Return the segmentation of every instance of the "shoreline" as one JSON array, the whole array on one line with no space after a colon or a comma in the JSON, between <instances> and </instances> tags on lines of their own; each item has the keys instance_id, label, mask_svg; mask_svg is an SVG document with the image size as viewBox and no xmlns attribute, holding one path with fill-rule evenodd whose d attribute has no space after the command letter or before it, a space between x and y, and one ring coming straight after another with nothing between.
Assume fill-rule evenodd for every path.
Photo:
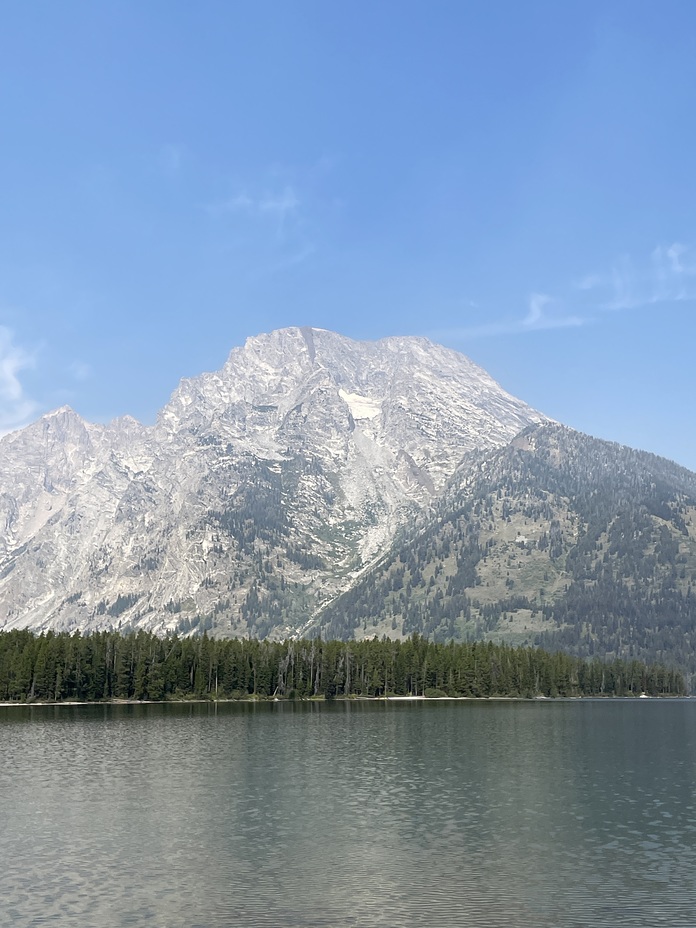
<instances>
[{"instance_id":1,"label":"shoreline","mask_svg":"<svg viewBox=\"0 0 696 928\"><path fill-rule=\"evenodd\" d=\"M318 696L295 699L288 699L284 697L264 697L201 699L176 699L154 700L116 699L85 701L68 700L62 701L0 701L0 708L5 708L113 706L167 705L268 704L294 704L340 702L398 703L427 702L431 703L442 702L541 702L600 701L677 700L692 699L692 695L678 696L666 694L655 696L644 694L620 696L599 694L588 696L560 696L552 697L540 695L528 697L520 696L441 696L433 697L421 695L389 696L338 696L330 700L322 696Z\"/></svg>"}]
</instances>

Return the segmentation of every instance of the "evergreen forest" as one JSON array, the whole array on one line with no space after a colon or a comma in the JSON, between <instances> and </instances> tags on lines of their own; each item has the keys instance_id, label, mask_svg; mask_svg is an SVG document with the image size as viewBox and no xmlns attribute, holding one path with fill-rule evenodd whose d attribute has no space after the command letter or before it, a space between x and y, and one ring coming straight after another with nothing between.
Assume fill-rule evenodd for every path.
<instances>
[{"instance_id":1,"label":"evergreen forest","mask_svg":"<svg viewBox=\"0 0 696 928\"><path fill-rule=\"evenodd\" d=\"M465 463L434 512L395 543L392 549L348 591L333 600L319 615L325 637L348 638L356 632L405 636L418 632L436 640L491 640L569 652L583 658L603 657L677 665L696 681L696 475L656 456L585 436L559 425L529 428L503 450Z\"/></svg>"},{"instance_id":2,"label":"evergreen forest","mask_svg":"<svg viewBox=\"0 0 696 928\"><path fill-rule=\"evenodd\" d=\"M315 639L288 641L244 639L214 639L207 636L162 638L144 631L124 635L111 631L87 635L48 632L39 636L23 629L0 633L0 702L199 699L382 697L386 696L549 697L604 696L678 696L686 694L684 677L677 671L635 660L585 660L563 653L490 642L438 643L415 634L403 641L384 638L349 641Z\"/></svg>"}]
</instances>

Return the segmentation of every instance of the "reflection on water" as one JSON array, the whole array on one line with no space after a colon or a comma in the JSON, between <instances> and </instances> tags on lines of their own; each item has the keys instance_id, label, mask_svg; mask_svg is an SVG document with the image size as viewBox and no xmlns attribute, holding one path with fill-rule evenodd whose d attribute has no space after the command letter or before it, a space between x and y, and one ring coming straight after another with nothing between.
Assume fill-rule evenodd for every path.
<instances>
[{"instance_id":1,"label":"reflection on water","mask_svg":"<svg viewBox=\"0 0 696 928\"><path fill-rule=\"evenodd\" d=\"M10 926L99 926L333 928L383 926L562 928L621 926L692 928L696 923L696 702L635 700L540 703L293 704L22 708L0 709L0 861L0 924Z\"/></svg>"}]
</instances>

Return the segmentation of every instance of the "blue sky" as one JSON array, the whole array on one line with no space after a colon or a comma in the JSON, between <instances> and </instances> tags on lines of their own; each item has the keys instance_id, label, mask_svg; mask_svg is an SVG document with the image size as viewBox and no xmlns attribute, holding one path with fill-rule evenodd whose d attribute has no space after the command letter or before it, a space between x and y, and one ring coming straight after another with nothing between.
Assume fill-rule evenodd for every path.
<instances>
[{"instance_id":1,"label":"blue sky","mask_svg":"<svg viewBox=\"0 0 696 928\"><path fill-rule=\"evenodd\" d=\"M94 422L129 413L150 423L181 377L220 367L231 349L251 334L293 324L315 325L367 340L393 334L426 335L470 355L513 393L557 419L591 433L664 454L696 470L695 388L696 310L696 54L696 6L691 0L526 2L261 0L242 2L13 0L3 5L0 58L0 431L6 431L66 402Z\"/></svg>"}]
</instances>

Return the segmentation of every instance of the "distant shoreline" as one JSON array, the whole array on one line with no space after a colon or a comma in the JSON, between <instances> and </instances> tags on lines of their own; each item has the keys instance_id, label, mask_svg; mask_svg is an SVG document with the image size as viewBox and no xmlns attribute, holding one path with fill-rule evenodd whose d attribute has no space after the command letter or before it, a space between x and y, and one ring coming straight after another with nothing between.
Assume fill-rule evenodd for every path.
<instances>
[{"instance_id":1,"label":"distant shoreline","mask_svg":"<svg viewBox=\"0 0 696 928\"><path fill-rule=\"evenodd\" d=\"M67 700L63 701L8 701L0 702L0 708L21 707L64 707L166 705L267 704L294 704L340 702L399 703L428 702L526 702L615 701L631 701L646 700L657 701L694 698L690 696L678 696L667 694L655 696L642 694L637 696L596 695L586 696L534 696L530 697L516 696L430 696L418 695L396 696L339 696L329 700L322 696L291 699L284 697L259 697L207 699L176 699L154 700L115 699L88 701Z\"/></svg>"}]
</instances>

